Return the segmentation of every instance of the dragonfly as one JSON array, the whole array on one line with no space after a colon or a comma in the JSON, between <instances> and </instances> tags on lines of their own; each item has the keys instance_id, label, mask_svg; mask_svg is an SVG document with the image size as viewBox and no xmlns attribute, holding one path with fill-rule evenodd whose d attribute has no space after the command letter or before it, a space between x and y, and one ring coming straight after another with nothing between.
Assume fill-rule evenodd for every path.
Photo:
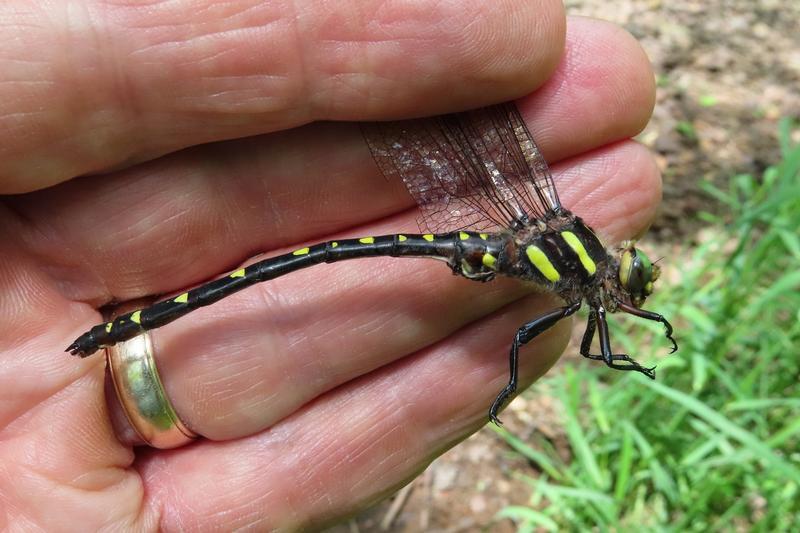
<instances>
[{"instance_id":1,"label":"dragonfly","mask_svg":"<svg viewBox=\"0 0 800 533\"><path fill-rule=\"evenodd\" d=\"M445 262L453 273L473 281L487 282L499 275L520 279L559 296L565 303L520 326L512 340L509 355L509 380L489 408L489 419L499 425L498 413L518 388L519 349L563 319L575 314L585 302L590 311L580 347L580 355L618 370L637 372L655 379L654 367L644 367L627 354L616 353L611 349L607 314L620 312L663 324L673 354L678 349L671 325L662 315L642 308L661 271L631 240L610 248L603 244L594 231L580 218L562 206L550 169L514 102L469 111L419 119L361 124L362 132L377 165L387 179L401 179L420 208L420 232L330 240L259 261L192 289L97 325L77 338L65 351L81 357L165 325L201 307L206 306L246 288L310 266L359 258L386 256L439 259ZM599 339L599 353L591 353L595 333Z\"/></svg>"}]
</instances>

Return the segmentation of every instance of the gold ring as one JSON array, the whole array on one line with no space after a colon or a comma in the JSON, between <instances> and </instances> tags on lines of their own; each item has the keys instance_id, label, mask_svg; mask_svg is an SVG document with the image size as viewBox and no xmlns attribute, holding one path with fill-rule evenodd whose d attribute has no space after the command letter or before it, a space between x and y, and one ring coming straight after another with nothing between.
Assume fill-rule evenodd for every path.
<instances>
[{"instance_id":1,"label":"gold ring","mask_svg":"<svg viewBox=\"0 0 800 533\"><path fill-rule=\"evenodd\" d=\"M199 436L186 427L175 412L160 379L153 355L153 346L149 333L145 332L139 336L106 348L106 359L116 393L124 412L132 427L143 441L152 448L165 449L181 447Z\"/></svg>"}]
</instances>

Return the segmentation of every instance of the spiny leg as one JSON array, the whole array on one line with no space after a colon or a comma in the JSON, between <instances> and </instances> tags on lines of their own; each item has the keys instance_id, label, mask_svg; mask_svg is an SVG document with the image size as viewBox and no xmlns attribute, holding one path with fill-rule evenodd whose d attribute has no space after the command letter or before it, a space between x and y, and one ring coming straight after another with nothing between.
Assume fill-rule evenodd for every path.
<instances>
[{"instance_id":1,"label":"spiny leg","mask_svg":"<svg viewBox=\"0 0 800 533\"><path fill-rule=\"evenodd\" d=\"M592 310L589 316L586 329L581 344L580 352L582 356L592 360L601 360L608 366L617 370L632 371L637 371L655 380L655 367L650 368L644 367L626 354L613 354L610 345L605 309L602 306ZM597 329L600 341L601 355L595 355L590 353L591 344L596 330ZM614 361L623 361L627 364L618 364Z\"/></svg>"},{"instance_id":2,"label":"spiny leg","mask_svg":"<svg viewBox=\"0 0 800 533\"><path fill-rule=\"evenodd\" d=\"M489 417L491 421L498 425L502 424L497 415L506 401L516 390L518 383L518 355L519 347L527 343L562 319L575 313L580 308L581 302L555 309L521 326L515 335L509 355L510 373L509 382L499 394L490 408Z\"/></svg>"},{"instance_id":3,"label":"spiny leg","mask_svg":"<svg viewBox=\"0 0 800 533\"><path fill-rule=\"evenodd\" d=\"M602 359L602 356L595 356L590 354L591 346L596 329L596 318L594 309L592 309L588 317L586 329L584 333L580 347L580 354L590 359Z\"/></svg>"},{"instance_id":4,"label":"spiny leg","mask_svg":"<svg viewBox=\"0 0 800 533\"><path fill-rule=\"evenodd\" d=\"M678 348L677 342L675 340L672 336L673 330L671 324L667 321L665 317L659 314L634 307L619 301L618 308L625 312L644 319L658 322L664 325L666 338L672 342L672 348L670 353L676 352Z\"/></svg>"}]
</instances>

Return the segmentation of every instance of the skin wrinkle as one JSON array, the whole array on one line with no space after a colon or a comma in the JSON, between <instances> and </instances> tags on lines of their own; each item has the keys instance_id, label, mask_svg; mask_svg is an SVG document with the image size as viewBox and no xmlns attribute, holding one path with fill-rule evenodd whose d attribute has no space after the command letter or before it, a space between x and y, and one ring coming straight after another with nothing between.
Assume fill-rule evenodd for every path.
<instances>
[{"instance_id":1,"label":"skin wrinkle","mask_svg":"<svg viewBox=\"0 0 800 533\"><path fill-rule=\"evenodd\" d=\"M379 453L378 463L370 466L366 472L362 472L359 476L360 481L353 485L350 490L356 493L360 491L360 486L370 480L385 478L386 464L391 462L394 466L387 471L394 471L400 469L403 465L414 464L414 471L418 472L431 461L426 459L421 462L402 458L401 450L406 450L410 447L400 446L389 447L394 449L388 453ZM349 464L358 464L357 459L380 445L384 441L397 442L393 437L398 430L406 434L414 434L413 430L403 432L401 425L396 425L387 432L382 433L380 439L364 439L364 444L356 454L350 453L340 461L335 463L350 472ZM326 516L330 515L331 509L319 511L316 516L308 517L308 524L318 524L327 520ZM391 483L372 498L376 502L382 495L387 495L403 484L404 480L399 482ZM376 418L373 425L359 431L359 435L364 435L377 433L380 427ZM399 410L392 410L391 414L396 417ZM405 481L412 479L413 475L407 477ZM400 461L393 460L399 455ZM374 474L384 470L382 474ZM391 386L387 390L392 391ZM410 405L408 401L404 405ZM393 397L397 398L396 392Z\"/></svg>"},{"instance_id":2,"label":"skin wrinkle","mask_svg":"<svg viewBox=\"0 0 800 533\"><path fill-rule=\"evenodd\" d=\"M29 216L25 209L20 209L16 202L1 202L2 212L0 216L2 220L2 238L7 247L14 246L15 252L21 247L26 253L30 253L37 242L37 236L43 243L48 243L58 235L51 224L44 222L40 223L33 217ZM61 249L58 245L67 245L62 239L58 239L55 246Z\"/></svg>"},{"instance_id":3,"label":"skin wrinkle","mask_svg":"<svg viewBox=\"0 0 800 533\"><path fill-rule=\"evenodd\" d=\"M236 2L225 2L225 3L210 1L199 8L197 12L198 18L205 20L220 20L234 22L238 19L249 19L249 13L257 14L264 10L263 2L259 0L252 0L249 5L245 2L240 0Z\"/></svg>"},{"instance_id":4,"label":"skin wrinkle","mask_svg":"<svg viewBox=\"0 0 800 533\"><path fill-rule=\"evenodd\" d=\"M351 331L355 336L364 332L363 327L357 331L352 329L348 324L355 321L356 328L362 315L370 316L369 309L359 313L359 316L342 325L333 324L326 326L327 322L317 323L313 337L308 337L308 328L301 325L297 335L305 331L304 343L311 343L310 347L303 350L307 353L324 354L330 351L330 340L329 333L335 334L339 331ZM303 375L310 374L310 378L305 379L329 388L342 383L343 371L341 366L344 362L339 360L335 361L327 357L312 357L302 364L300 370L311 369L299 373ZM375 365L371 364L366 367L362 364L357 366L359 375L373 369ZM359 291L348 286L345 290L352 293ZM316 330L320 327L328 327L328 330ZM346 374L350 375L353 369L349 369ZM300 324L307 322L301 319Z\"/></svg>"},{"instance_id":5,"label":"skin wrinkle","mask_svg":"<svg viewBox=\"0 0 800 533\"><path fill-rule=\"evenodd\" d=\"M121 237L117 240L121 248L125 248L127 244L132 244L131 248L135 248L136 243L147 240L150 235L159 236L161 229L161 224L169 224L173 223L177 225L182 224L184 220L193 218L194 213L191 207L187 206L177 206L169 205L162 207L158 207L148 214L138 220L135 226L130 227L127 235ZM161 220L160 214L156 211L163 211L168 214ZM133 274L139 269L133 268ZM135 282L133 287L137 286L139 282ZM155 225L150 221L158 221ZM145 293L140 296L146 296ZM158 241L157 237L154 241Z\"/></svg>"},{"instance_id":6,"label":"skin wrinkle","mask_svg":"<svg viewBox=\"0 0 800 533\"><path fill-rule=\"evenodd\" d=\"M223 426L222 422L236 413L243 418L249 413L255 412L259 405L269 406L275 399L276 395L261 395L260 391L265 383L264 378L250 384L246 384L240 389L234 385L234 381L237 376L233 376L228 380L222 382L222 387L213 387L223 380L210 380L207 389L213 392L207 396L206 405L215 405L231 407L231 403L235 408L209 410L215 425ZM256 394L248 394L251 390ZM236 401L239 397L244 401Z\"/></svg>"},{"instance_id":7,"label":"skin wrinkle","mask_svg":"<svg viewBox=\"0 0 800 533\"><path fill-rule=\"evenodd\" d=\"M257 0L246 6L242 0L234 2L226 2L223 9L219 9L223 4L212 1L191 3L192 11L183 11L188 2L169 2L171 9L151 10L142 16L141 6L135 3L121 10L125 13L116 18L125 21L125 28L133 30L146 30L151 36L158 30L169 30L185 37L171 41L157 41L152 44L184 44L188 38L220 35L214 30L205 30L206 27L215 28L220 26L220 22L227 22L227 29L218 31L223 32L228 30L269 28L270 24L286 20L284 6L275 2L267 3ZM229 13L220 13L225 9L234 8L243 5L241 10L233 10Z\"/></svg>"},{"instance_id":8,"label":"skin wrinkle","mask_svg":"<svg viewBox=\"0 0 800 533\"><path fill-rule=\"evenodd\" d=\"M376 285L381 283L378 279L361 276L353 273L351 265L342 264L328 266L337 270L330 272L336 281L347 281L341 287L324 285L320 294L312 300L303 299L303 306L308 308L312 314L316 313L318 304L326 298L338 299L338 294L343 291L349 296L355 296L367 290L381 290ZM298 317L291 310L294 304L286 302L276 309L283 309L279 314L285 315L288 310L293 316L292 322L299 324L299 336L304 342L310 340L320 342L319 348L327 348L326 332L313 331L311 337L306 324L310 321L302 316ZM340 331L351 331L351 326L347 323L342 325L331 325L327 331L333 333ZM384 271L374 261L369 267L370 271L380 273ZM276 295L291 291L277 291L275 287L271 287L271 294ZM367 316L372 314L369 308L365 308L358 313ZM384 261L386 268L398 268L389 261ZM380 301L370 305L376 306L381 305L385 298ZM293 342L287 346L290 350L297 344ZM423 278L422 283L428 283L427 275ZM308 272L308 276L313 278L314 273ZM273 297L274 302L278 299Z\"/></svg>"},{"instance_id":9,"label":"skin wrinkle","mask_svg":"<svg viewBox=\"0 0 800 533\"><path fill-rule=\"evenodd\" d=\"M189 106L190 108L197 105L201 100L196 99L202 97L193 97L186 94L183 98L183 102L189 102ZM217 103L212 105L207 103L205 107L218 112L226 111L226 110ZM236 98L234 98L234 106L238 106L240 112L248 110L243 109L241 102L237 101L242 93L237 94L233 93L227 93L230 94L235 94ZM271 107L279 107L283 105L278 99L278 105L271 105ZM262 108L255 110L264 112L264 106L258 106ZM227 110L229 112L236 111L235 107ZM258 91L261 89L253 89L250 91ZM221 90L216 94L224 94ZM253 108L252 103L248 106ZM179 103L182 98L178 98ZM193 99L191 101L186 99ZM277 77L272 79L278 79ZM262 101L268 101L267 99Z\"/></svg>"},{"instance_id":10,"label":"skin wrinkle","mask_svg":"<svg viewBox=\"0 0 800 533\"><path fill-rule=\"evenodd\" d=\"M232 28L196 33L181 39L163 41L151 44L133 51L129 55L129 59L136 59L140 55L157 55L164 48L164 55L173 54L176 49L187 49L206 50L210 48L206 44L215 44L220 41L224 41L224 37L250 38L246 35L249 30L260 30L269 31L268 24L262 23ZM231 47L214 52L201 58L194 57L173 63L177 66L197 65L202 66L206 63L211 63L225 55L238 52L235 48ZM283 17L268 22L270 24L283 22ZM197 28L196 24L188 23L186 28ZM230 39L231 42L239 39Z\"/></svg>"},{"instance_id":11,"label":"skin wrinkle","mask_svg":"<svg viewBox=\"0 0 800 533\"><path fill-rule=\"evenodd\" d=\"M233 75L221 74L205 74L198 77L198 79L203 80L248 80L252 79L259 80L263 79L268 80L283 80L287 78L276 74L266 73L254 73L252 74L237 74Z\"/></svg>"},{"instance_id":12,"label":"skin wrinkle","mask_svg":"<svg viewBox=\"0 0 800 533\"><path fill-rule=\"evenodd\" d=\"M249 390L243 390L237 394L236 392L225 397L221 403L227 409L217 409L210 421L220 428L216 433L223 435L228 434L237 435L236 425L243 419L255 418L255 421L261 421L255 417L264 411L269 411L280 399L277 394L268 395L261 395L259 386L265 381L250 385L248 389L256 389L256 394L248 395ZM265 427L272 424L259 424ZM230 420L233 424L227 424Z\"/></svg>"},{"instance_id":13,"label":"skin wrinkle","mask_svg":"<svg viewBox=\"0 0 800 533\"><path fill-rule=\"evenodd\" d=\"M179 495L176 487L170 485L168 491L163 491L158 495L163 497L159 499L152 495L146 495L144 502L145 509L159 508L155 517L156 531L191 531L194 526L194 520L198 516L202 516L202 508L198 511L194 511L195 504L202 503L202 500L194 500L183 498Z\"/></svg>"},{"instance_id":14,"label":"skin wrinkle","mask_svg":"<svg viewBox=\"0 0 800 533\"><path fill-rule=\"evenodd\" d=\"M134 146L142 142L142 139L147 137L149 131L142 131L142 126L137 124L136 118L144 114L146 107L137 97L133 78L128 74L128 70L122 66L128 64L123 59L125 54L119 49L118 40L111 37L112 25L103 11L99 10L95 18L103 21L99 27L104 28L109 34L102 45L109 58L107 65L107 76L113 101L115 95L118 112L116 117L119 122L116 126L110 124L110 129L118 129L123 132L122 136L128 141L128 146ZM134 149L129 148L119 155L122 160L134 156Z\"/></svg>"},{"instance_id":15,"label":"skin wrinkle","mask_svg":"<svg viewBox=\"0 0 800 533\"><path fill-rule=\"evenodd\" d=\"M177 97L175 101L197 111L212 112L218 114L229 114L236 115L246 113L270 113L286 105L285 97L281 95L264 94L264 90L259 86L248 88L225 89L221 87L215 91L210 90L202 95ZM225 81L236 85L243 79L254 81L258 78L276 83L287 78L273 75L250 75L244 76L232 75L230 76L214 76L210 77L204 76L199 77L200 81L213 81L215 85L223 85ZM222 106L217 105L220 100L229 102Z\"/></svg>"},{"instance_id":16,"label":"skin wrinkle","mask_svg":"<svg viewBox=\"0 0 800 533\"><path fill-rule=\"evenodd\" d=\"M655 212L652 206L660 199L661 193L660 180L646 180L632 187L628 186L618 190L618 179L603 179L593 178L590 184L582 187L586 192L581 194L573 208L576 214L597 212L598 208L615 211L615 216L601 233L613 236L606 239L606 244L616 244L623 228L632 227L632 221L644 218L640 212L644 211L648 220L654 216ZM585 161L579 164L578 168L585 167L579 174L599 177L612 176L623 170L623 161L627 166L623 172L634 170L643 175L651 174L657 176L658 170L645 148L634 141L624 141L613 146L604 147L586 156ZM611 195L606 190L610 186L616 191ZM642 234L646 229L646 225L637 232ZM591 223L591 215L586 219ZM649 173L644 169L649 166Z\"/></svg>"},{"instance_id":17,"label":"skin wrinkle","mask_svg":"<svg viewBox=\"0 0 800 533\"><path fill-rule=\"evenodd\" d=\"M29 255L21 251L8 249L0 265L0 294L4 294L0 301L0 329L6 333L0 344L0 349L12 350L16 357L5 360L0 359L0 372L5 371L13 372L18 380L30 376L26 365L45 359L45 355L28 346L34 331L43 329L55 338L66 328L53 327L49 317L62 303L42 269L38 267ZM61 364L30 371L42 378L58 377L65 365ZM20 385L20 381L15 381L13 385Z\"/></svg>"},{"instance_id":18,"label":"skin wrinkle","mask_svg":"<svg viewBox=\"0 0 800 533\"><path fill-rule=\"evenodd\" d=\"M18 432L18 427L25 429L36 413L30 409L26 411L19 406L25 401L33 405L38 405L48 400L51 391L41 388L34 391L17 391L15 387L10 387L2 392L3 408L0 412L0 426L2 430L3 440L7 439L6 434L11 434L14 438ZM20 366L20 362L4 362L0 368L1 376L6 379L8 375L13 373ZM69 382L54 389L56 392L62 388L69 386Z\"/></svg>"},{"instance_id":19,"label":"skin wrinkle","mask_svg":"<svg viewBox=\"0 0 800 533\"><path fill-rule=\"evenodd\" d=\"M212 111L218 113L273 112L278 110L284 105L283 101L291 94L291 98L296 99L296 91L282 91L272 94L261 86L237 89L215 90L209 87L196 95L183 95L178 101L197 104L197 110ZM235 45L241 33L245 33L249 29L263 29L266 37L278 31L261 24L193 35L180 44L181 48L195 48L201 50L210 47L203 44L213 45L220 41L227 43L224 50L211 50L211 54L201 58L192 58L186 61L185 66L203 67L207 64L211 68L228 54L234 62L241 63L240 51ZM230 76L230 81L240 81L244 80L259 81L252 74L265 74L264 80L291 82L291 86L298 86L294 69L290 72L275 72L274 67L278 65L273 61L269 72L239 72ZM249 92L261 93L263 102L277 102L275 104L243 109L240 98ZM284 17L268 21L269 25L283 23ZM219 95L225 94L231 97L220 101ZM261 69L263 65L253 65L249 68ZM227 81L221 77L217 77L215 81ZM244 74L246 77L239 78L237 74ZM212 78L201 77L201 79L211 80Z\"/></svg>"},{"instance_id":20,"label":"skin wrinkle","mask_svg":"<svg viewBox=\"0 0 800 533\"><path fill-rule=\"evenodd\" d=\"M480 5L485 9L478 9L470 14L475 16L469 19L464 26L464 31L460 33L465 37L458 44L464 55L483 55L477 51L491 48L491 44L495 39L494 26L485 24L487 19L495 14L495 5L489 12L487 18L486 5ZM491 54L486 62L482 66L482 70L490 72L499 66L508 62L511 55L520 50L526 50L525 46L505 46L502 52ZM484 72L479 71L469 76L479 81L483 76ZM534 31L530 34L540 35Z\"/></svg>"},{"instance_id":21,"label":"skin wrinkle","mask_svg":"<svg viewBox=\"0 0 800 533\"><path fill-rule=\"evenodd\" d=\"M221 423L230 418L243 417L241 409L246 402L247 412L259 413L258 406L263 405L268 407L260 412L268 413L288 401L289 395L279 394L280 388L270 386L266 378L250 381L237 382L234 375L200 382L193 381L195 387L172 398L189 398L179 403L175 402L177 410L183 412L184 408L191 408L186 419L195 429L212 437L221 433L230 435L229 425ZM255 361L247 361L250 366L249 373L242 374L249 378L257 368L252 366ZM263 421L258 427L265 427ZM230 366L236 366L235 360ZM212 371L211 376L218 375ZM255 394L247 394L252 390ZM242 375L241 371L235 374ZM234 435L239 436L240 431Z\"/></svg>"},{"instance_id":22,"label":"skin wrinkle","mask_svg":"<svg viewBox=\"0 0 800 533\"><path fill-rule=\"evenodd\" d=\"M319 463L314 461L320 457L329 457L325 449L319 450L314 449L318 452L317 456L302 463L296 463L291 465L299 475L293 477L292 487L285 491L286 495L284 501L294 516L298 517L309 515L304 510L308 502L309 496L316 493L315 489L318 485L317 476L319 470L324 470L323 466L325 463ZM263 519L269 524L269 518L267 514ZM348 472L348 476L352 476L352 472Z\"/></svg>"},{"instance_id":23,"label":"skin wrinkle","mask_svg":"<svg viewBox=\"0 0 800 533\"><path fill-rule=\"evenodd\" d=\"M4 79L0 80L0 87L5 85L20 86L27 88L31 86L36 87L34 86L44 85L50 87L55 86L55 82L48 80L39 80L17 79L10 79L7 75ZM26 116L30 114L36 113L36 110L31 112L21 112L17 113L9 112L3 115L4 116L13 117L19 115Z\"/></svg>"},{"instance_id":24,"label":"skin wrinkle","mask_svg":"<svg viewBox=\"0 0 800 533\"><path fill-rule=\"evenodd\" d=\"M310 42L304 37L305 33L301 27L303 20L300 14L302 12L295 0L286 0L291 6L291 18L293 22L291 28L295 31L290 31L294 41L294 49L299 51L295 60L295 74L299 77L297 101L306 102L307 110L304 111L306 117L309 121L313 120L316 115L315 109L323 107L314 99L315 91L311 90L312 84L312 78L307 61L307 57L312 57L307 43ZM331 98L331 106L333 101Z\"/></svg>"},{"instance_id":25,"label":"skin wrinkle","mask_svg":"<svg viewBox=\"0 0 800 533\"><path fill-rule=\"evenodd\" d=\"M185 227L190 227L197 218L206 218L206 211L214 212L213 208L205 206L198 207L198 199L211 198L225 198L223 191L225 184L213 179L206 179L201 175L192 174L188 175L192 185L190 190L184 196L173 196L163 209L168 215L164 218L156 221L153 227L159 229L182 217L185 221ZM218 230L218 226L232 227L224 216L221 221L206 222L203 229L209 231ZM226 205L222 204L218 210L224 213ZM239 232L230 232L234 240ZM204 232L195 232L200 239ZM152 217L157 214L157 210L151 210ZM154 169L154 175L158 174L158 169ZM173 210L175 214L168 214ZM187 231L182 229L183 234Z\"/></svg>"},{"instance_id":26,"label":"skin wrinkle","mask_svg":"<svg viewBox=\"0 0 800 533\"><path fill-rule=\"evenodd\" d=\"M136 8L140 9L144 7L151 8L163 5L161 4L171 5L175 5L175 0L101 0L94 0L100 5L107 5L111 7L124 8Z\"/></svg>"},{"instance_id":27,"label":"skin wrinkle","mask_svg":"<svg viewBox=\"0 0 800 533\"><path fill-rule=\"evenodd\" d=\"M286 95L295 89L276 91L274 95L268 92L257 97L247 97L252 93L257 94L266 92L260 87L232 90L220 88L214 89L206 87L202 94L176 95L172 100L175 109L185 112L211 114L221 116L230 115L235 121L240 114L265 115L266 123L272 123L273 120L270 115L280 112L284 109L293 105L291 101L292 97ZM284 125L288 127L296 127L308 121L306 120L299 120L295 123ZM256 102L255 106L249 104ZM212 141L217 139L208 139Z\"/></svg>"},{"instance_id":28,"label":"skin wrinkle","mask_svg":"<svg viewBox=\"0 0 800 533\"><path fill-rule=\"evenodd\" d=\"M227 428L239 423L244 415L240 413L235 413L231 410L221 411L212 420L219 426L226 426L220 433L235 434L236 432ZM259 412L260 408L269 409L275 406L276 394L269 396L265 395L263 396L259 395L255 400L249 400L246 408L245 413L255 413ZM281 419L276 419L272 424L276 423Z\"/></svg>"},{"instance_id":29,"label":"skin wrinkle","mask_svg":"<svg viewBox=\"0 0 800 533\"><path fill-rule=\"evenodd\" d=\"M73 120L79 124L71 131L64 131L61 143L75 147L73 135L84 140L83 145L86 154L100 165L108 165L107 152L119 153L123 158L130 156L131 151L125 151L124 146L130 146L130 137L119 130L118 125L128 123L133 119L125 114L125 107L119 105L113 81L115 61L107 55L106 43L115 40L106 38L103 32L104 26L98 23L101 18L93 16L90 5L70 2L64 10L65 16L59 19L63 24L64 47L72 52L64 63L52 63L53 68L58 72L58 82L61 87L65 81L77 81L85 90L75 92L67 105L74 113ZM70 92L63 92L65 96L70 97ZM59 23L54 22L54 27L59 28ZM97 83L97 78L101 78L101 83Z\"/></svg>"},{"instance_id":30,"label":"skin wrinkle","mask_svg":"<svg viewBox=\"0 0 800 533\"><path fill-rule=\"evenodd\" d=\"M388 420L392 428L386 433L385 438L391 442L402 440L404 442L409 439L389 439L390 434L398 432L400 437L421 434L416 431L418 427L414 413L416 406L397 390L398 384L391 381L391 372L388 368L382 373L386 374L377 383L373 383L366 392L377 393L381 400L379 406L386 416L373 418L375 427L369 427L362 433L366 435L371 434L378 428L379 424L385 424ZM356 450L350 454L350 461L357 459L363 454L367 452L370 446L377 446L381 442L372 439L365 441L365 446L360 452ZM404 420L411 423L399 424L390 422L394 420ZM401 361L391 365L405 366L409 361ZM424 391L428 387L418 387ZM433 345L430 349L436 349ZM430 348L426 346L423 350ZM410 356L415 359L419 357ZM391 406L391 411L387 408Z\"/></svg>"},{"instance_id":31,"label":"skin wrinkle","mask_svg":"<svg viewBox=\"0 0 800 533\"><path fill-rule=\"evenodd\" d=\"M56 476L46 468L35 468L36 465L49 463L38 458L30 458L27 464L15 462L16 469L13 479L17 480L15 485L24 491L36 490L37 486L40 491L44 485L48 488L43 491L53 497L56 493L61 497L66 497L77 500L92 494L101 494L115 489L124 490L130 483L140 487L141 482L137 476L131 474L127 469L127 465L121 465L104 469L110 471L115 471L120 475L97 477L96 473L93 474L95 481L108 481L104 484L88 487L78 483L82 477L81 474L70 479ZM48 523L48 519L40 517L34 522L38 524ZM24 471L30 475L25 476ZM31 515L32 518L37 515Z\"/></svg>"},{"instance_id":32,"label":"skin wrinkle","mask_svg":"<svg viewBox=\"0 0 800 533\"><path fill-rule=\"evenodd\" d=\"M263 196L267 198L272 196L262 176L267 174L257 164L256 168L248 167L243 160L232 156L226 151L224 145L218 149L211 148L206 157L213 161L211 168L200 170L198 174L198 181L205 187L211 187L206 194L213 193L220 202L217 211L221 213L234 213L248 211L248 206L242 206L239 195L230 198L225 194L225 190L242 190L242 198L251 199ZM220 233L228 236L228 242L238 242L240 237L239 225L233 217L220 216L219 219ZM255 173L262 187L254 189L251 194L250 186L247 181L241 178L242 175L247 175L248 171ZM224 172L229 174L231 182L214 179L218 174ZM253 252L242 257L247 257L262 251L253 249ZM242 267L241 261L235 264L236 268Z\"/></svg>"}]
</instances>

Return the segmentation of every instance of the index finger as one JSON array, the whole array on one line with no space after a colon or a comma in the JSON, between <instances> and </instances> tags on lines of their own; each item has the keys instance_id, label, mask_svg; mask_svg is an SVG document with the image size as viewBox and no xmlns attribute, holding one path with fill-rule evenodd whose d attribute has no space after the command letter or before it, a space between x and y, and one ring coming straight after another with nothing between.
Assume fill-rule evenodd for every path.
<instances>
[{"instance_id":1,"label":"index finger","mask_svg":"<svg viewBox=\"0 0 800 533\"><path fill-rule=\"evenodd\" d=\"M0 82L0 193L18 193L39 189L82 174L102 171L155 157L190 145L269 132L320 119L365 120L446 112L514 98L530 92L546 80L561 58L565 28L562 4L553 0L477 0L468 4L430 0L397 4L377 0L341 2L256 2L240 0L225 2L182 0L142 6L111 2L86 3L81 12L20 11L21 0L0 3L0 20L9 21L0 30L0 58L5 58Z\"/></svg>"}]
</instances>

